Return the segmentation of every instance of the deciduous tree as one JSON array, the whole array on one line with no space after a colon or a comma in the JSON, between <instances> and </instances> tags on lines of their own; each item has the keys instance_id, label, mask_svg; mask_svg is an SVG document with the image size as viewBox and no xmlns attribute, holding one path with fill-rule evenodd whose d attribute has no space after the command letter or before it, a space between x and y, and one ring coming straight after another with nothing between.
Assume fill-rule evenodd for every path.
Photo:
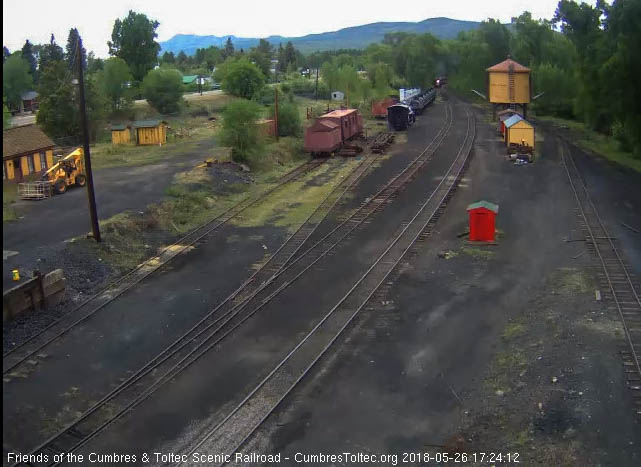
<instances>
[{"instance_id":1,"label":"deciduous tree","mask_svg":"<svg viewBox=\"0 0 641 467\"><path fill-rule=\"evenodd\" d=\"M133 78L126 62L118 57L113 57L105 61L104 70L102 74L102 83L105 94L110 103L112 111L115 112L122 109L124 103L126 106L128 94L127 86Z\"/></svg>"},{"instance_id":2,"label":"deciduous tree","mask_svg":"<svg viewBox=\"0 0 641 467\"><path fill-rule=\"evenodd\" d=\"M112 33L112 40L108 42L109 53L124 60L128 64L133 76L137 81L141 81L145 76L157 63L157 56L161 46L156 41L157 35L156 30L159 25L159 21L151 20L145 15L130 10L128 16L122 20L116 18Z\"/></svg>"},{"instance_id":3,"label":"deciduous tree","mask_svg":"<svg viewBox=\"0 0 641 467\"><path fill-rule=\"evenodd\" d=\"M68 69L68 65L63 61L53 61L42 73L38 88L39 96L39 108L37 116L37 122L47 134L55 138L62 138L77 137L79 133L79 122L77 116L76 90L72 80L72 75Z\"/></svg>"},{"instance_id":4,"label":"deciduous tree","mask_svg":"<svg viewBox=\"0 0 641 467\"><path fill-rule=\"evenodd\" d=\"M33 80L29 70L29 64L22 58L20 54L12 54L3 65L3 95L6 96L7 102L14 110L20 108L22 94L32 89L33 85Z\"/></svg>"},{"instance_id":5,"label":"deciduous tree","mask_svg":"<svg viewBox=\"0 0 641 467\"><path fill-rule=\"evenodd\" d=\"M237 59L235 60L229 60L219 67L216 76L219 81L220 79L222 89L229 94L247 99L251 99L258 94L265 83L265 77L258 67L245 59Z\"/></svg>"}]
</instances>

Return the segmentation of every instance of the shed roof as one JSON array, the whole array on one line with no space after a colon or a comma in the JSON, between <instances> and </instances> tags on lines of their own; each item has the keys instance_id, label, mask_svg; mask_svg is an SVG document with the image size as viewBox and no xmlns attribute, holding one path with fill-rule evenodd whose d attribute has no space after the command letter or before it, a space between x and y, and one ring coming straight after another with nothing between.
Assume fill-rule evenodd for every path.
<instances>
[{"instance_id":1,"label":"shed roof","mask_svg":"<svg viewBox=\"0 0 641 467\"><path fill-rule=\"evenodd\" d=\"M498 115L499 122L500 121L505 121L514 116L514 115L518 115L519 117L523 118L521 115L515 112L511 112L513 113L505 113L501 115Z\"/></svg>"},{"instance_id":2,"label":"shed roof","mask_svg":"<svg viewBox=\"0 0 641 467\"><path fill-rule=\"evenodd\" d=\"M36 152L43 149L50 149L56 144L38 127L34 124L21 126L8 129L3 131L3 159L7 159L18 155Z\"/></svg>"},{"instance_id":3,"label":"shed roof","mask_svg":"<svg viewBox=\"0 0 641 467\"><path fill-rule=\"evenodd\" d=\"M508 57L507 59L497 64L486 69L486 71L491 72L509 72L511 66L513 66L514 72L530 72L529 68L524 66Z\"/></svg>"},{"instance_id":4,"label":"shed roof","mask_svg":"<svg viewBox=\"0 0 641 467\"><path fill-rule=\"evenodd\" d=\"M115 124L111 126L111 131L120 131L125 130L129 127L127 125L123 124Z\"/></svg>"},{"instance_id":5,"label":"shed roof","mask_svg":"<svg viewBox=\"0 0 641 467\"><path fill-rule=\"evenodd\" d=\"M511 125L510 128L529 128L533 129L534 128L532 124L531 124L527 121L525 119L521 119Z\"/></svg>"},{"instance_id":6,"label":"shed roof","mask_svg":"<svg viewBox=\"0 0 641 467\"><path fill-rule=\"evenodd\" d=\"M486 201L482 200L471 204L467 207L467 211L468 211L480 208L484 208L494 212L494 213L498 213L499 209L499 205Z\"/></svg>"},{"instance_id":7,"label":"shed roof","mask_svg":"<svg viewBox=\"0 0 641 467\"><path fill-rule=\"evenodd\" d=\"M165 123L158 120L142 120L138 121L135 121L132 123L132 127L137 128L150 128L159 126L161 123Z\"/></svg>"},{"instance_id":8,"label":"shed roof","mask_svg":"<svg viewBox=\"0 0 641 467\"><path fill-rule=\"evenodd\" d=\"M21 99L24 100L33 100L37 98L39 94L37 91L29 91L22 94Z\"/></svg>"},{"instance_id":9,"label":"shed roof","mask_svg":"<svg viewBox=\"0 0 641 467\"><path fill-rule=\"evenodd\" d=\"M517 114L516 114L505 120L504 124L507 129L516 123L524 118Z\"/></svg>"},{"instance_id":10,"label":"shed roof","mask_svg":"<svg viewBox=\"0 0 641 467\"><path fill-rule=\"evenodd\" d=\"M357 109L341 109L339 110L335 110L319 117L319 118L328 117L333 118L337 118L352 114L352 113L357 112Z\"/></svg>"},{"instance_id":11,"label":"shed roof","mask_svg":"<svg viewBox=\"0 0 641 467\"><path fill-rule=\"evenodd\" d=\"M183 84L189 84L195 81L199 76L200 75L186 75L182 77L182 80Z\"/></svg>"}]
</instances>

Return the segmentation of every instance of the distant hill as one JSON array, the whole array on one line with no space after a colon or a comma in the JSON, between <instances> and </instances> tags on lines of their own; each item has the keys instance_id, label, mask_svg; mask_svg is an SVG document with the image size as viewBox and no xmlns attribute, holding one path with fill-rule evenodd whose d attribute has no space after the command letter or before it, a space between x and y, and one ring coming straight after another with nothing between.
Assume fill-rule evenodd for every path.
<instances>
[{"instance_id":1,"label":"distant hill","mask_svg":"<svg viewBox=\"0 0 641 467\"><path fill-rule=\"evenodd\" d=\"M276 45L290 41L300 50L305 53L343 48L363 48L374 42L380 42L386 33L395 32L430 33L441 39L448 39L456 37L459 32L478 28L480 22L455 20L441 17L427 19L420 22L380 22L341 29L337 31L296 37L270 36L266 38L270 43ZM210 46L223 47L228 37L230 37L236 49L248 49L258 44L259 38L245 38L233 36L204 36L185 34L177 34L170 39L161 43L161 53L168 51L178 54L181 50L189 55L193 55L197 48L205 48Z\"/></svg>"}]
</instances>

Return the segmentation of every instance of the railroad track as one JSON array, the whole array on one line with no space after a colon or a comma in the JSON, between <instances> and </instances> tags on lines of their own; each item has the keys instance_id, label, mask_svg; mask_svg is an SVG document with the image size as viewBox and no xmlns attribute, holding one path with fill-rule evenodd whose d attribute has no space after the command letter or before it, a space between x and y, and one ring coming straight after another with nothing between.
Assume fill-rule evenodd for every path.
<instances>
[{"instance_id":1,"label":"railroad track","mask_svg":"<svg viewBox=\"0 0 641 467\"><path fill-rule=\"evenodd\" d=\"M167 264L174 258L185 251L247 209L288 183L308 173L323 163L325 159L313 159L289 172L279 179L276 185L265 190L258 195L246 198L212 219L194 229L169 246L164 248L160 254L147 260L100 291L87 299L61 318L53 322L42 331L3 355L3 375L6 375L28 359L32 359L46 347L59 338L66 334L76 326L85 321L118 297Z\"/></svg>"},{"instance_id":2,"label":"railroad track","mask_svg":"<svg viewBox=\"0 0 641 467\"><path fill-rule=\"evenodd\" d=\"M626 349L621 351L628 386L633 392L634 409L637 415L641 415L641 367L639 359L641 352L641 287L638 281L627 267L622 255L599 215L576 165L566 142L562 139L562 160L577 202L582 223L582 228L588 248L596 257L602 273L600 277L601 288L605 291L604 298L610 299L620 318L623 327L626 344Z\"/></svg>"},{"instance_id":3,"label":"railroad track","mask_svg":"<svg viewBox=\"0 0 641 467\"><path fill-rule=\"evenodd\" d=\"M444 205L448 202L457 186L467 165L475 136L475 119L468 111L466 136L457 156L439 184L413 217L402 229L385 250L339 302L318 323L274 368L250 393L220 421L205 431L204 435L187 449L189 455L199 450L212 453L232 456L253 434L291 392L327 351L385 282L407 253L420 238L426 229L432 229L436 219L442 214Z\"/></svg>"},{"instance_id":4,"label":"railroad track","mask_svg":"<svg viewBox=\"0 0 641 467\"><path fill-rule=\"evenodd\" d=\"M377 157L367 158L331 193L308 219L269 260L234 292L187 332L90 408L75 421L30 452L35 455L42 453L52 458L53 454L72 451L80 448L127 412L147 398L166 382L186 368L232 332L279 293L294 282L359 226L402 186L408 183L419 169L430 159L449 131L452 124L451 108L446 106L446 122L435 138L425 150L381 190L347 219L293 261L293 257L313 232L310 223L317 225L336 204L345 192L361 178ZM244 315L239 314L252 303L257 306ZM379 141L390 138L384 136L374 140ZM340 196L334 193L341 186ZM281 282L275 283L277 278L281 278Z\"/></svg>"}]
</instances>

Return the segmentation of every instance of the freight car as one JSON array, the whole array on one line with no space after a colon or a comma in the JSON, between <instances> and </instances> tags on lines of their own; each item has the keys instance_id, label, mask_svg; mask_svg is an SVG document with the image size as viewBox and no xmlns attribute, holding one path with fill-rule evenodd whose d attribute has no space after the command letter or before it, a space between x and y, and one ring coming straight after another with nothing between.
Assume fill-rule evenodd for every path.
<instances>
[{"instance_id":1,"label":"freight car","mask_svg":"<svg viewBox=\"0 0 641 467\"><path fill-rule=\"evenodd\" d=\"M329 155L347 145L348 141L361 135L363 130L363 121L362 116L357 109L343 109L333 111L318 117L314 124L306 129L304 139L304 150L315 155Z\"/></svg>"},{"instance_id":2,"label":"freight car","mask_svg":"<svg viewBox=\"0 0 641 467\"><path fill-rule=\"evenodd\" d=\"M400 103L388 107L387 111L389 127L398 131L406 129L415 122L415 115L410 105Z\"/></svg>"},{"instance_id":3,"label":"freight car","mask_svg":"<svg viewBox=\"0 0 641 467\"><path fill-rule=\"evenodd\" d=\"M420 115L427 106L435 100L436 92L433 88L429 88L415 96L410 100L409 104L413 111L416 115Z\"/></svg>"},{"instance_id":4,"label":"freight car","mask_svg":"<svg viewBox=\"0 0 641 467\"><path fill-rule=\"evenodd\" d=\"M389 97L384 99L376 101L372 101L371 109L373 118L387 118L387 109L398 102L398 98Z\"/></svg>"}]
</instances>

